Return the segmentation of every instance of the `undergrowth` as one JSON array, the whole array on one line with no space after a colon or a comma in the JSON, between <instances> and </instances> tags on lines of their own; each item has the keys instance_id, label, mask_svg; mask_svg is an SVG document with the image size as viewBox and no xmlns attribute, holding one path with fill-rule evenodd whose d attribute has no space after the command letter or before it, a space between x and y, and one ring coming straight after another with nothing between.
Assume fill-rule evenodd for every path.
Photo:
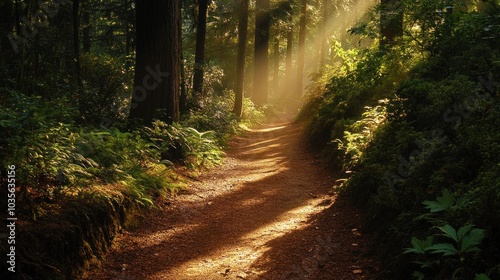
<instances>
[{"instance_id":1,"label":"undergrowth","mask_svg":"<svg viewBox=\"0 0 500 280\"><path fill-rule=\"evenodd\" d=\"M495 32L499 30L498 3L489 1L490 8L479 12L457 4L457 12L438 21L435 17L440 15L419 14L416 5L425 13L440 3L403 2L415 8L407 16L405 36L388 50L375 48L363 51L349 52L338 48L340 70L322 73L311 88L307 103L301 111L300 118L305 124L308 137L336 167L344 171L344 178L336 187L367 209L366 231L375 231L377 252L386 265L381 276L388 279L409 279L412 275L416 279L500 279L500 199L499 163L500 151L497 121L500 116L498 97L500 81L500 41ZM356 29L358 33L373 34L365 30ZM408 24L417 22L418 28ZM423 206L431 210L431 215Z\"/></svg>"},{"instance_id":2,"label":"undergrowth","mask_svg":"<svg viewBox=\"0 0 500 280\"><path fill-rule=\"evenodd\" d=\"M24 94L14 90L3 88L1 101L0 122L1 133L0 158L2 171L13 164L18 167L16 177L19 194L19 205L23 205L20 211L35 220L44 213L43 207L63 201L68 197L87 195L87 193L98 193L102 196L109 196L108 188L116 189L144 206L153 207L156 200L176 193L187 185L174 166L181 164L193 170L211 167L220 163L224 155L223 148L230 136L238 131L239 123L231 112L232 99L230 93L206 99L201 107L194 111L181 123L167 124L156 120L151 127L133 127L126 124L124 119L116 121L112 127L101 127L78 124L78 110L69 100L62 98L49 100L33 95ZM246 100L245 113L251 117L246 119L247 123L259 121L260 113Z\"/></svg>"}]
</instances>

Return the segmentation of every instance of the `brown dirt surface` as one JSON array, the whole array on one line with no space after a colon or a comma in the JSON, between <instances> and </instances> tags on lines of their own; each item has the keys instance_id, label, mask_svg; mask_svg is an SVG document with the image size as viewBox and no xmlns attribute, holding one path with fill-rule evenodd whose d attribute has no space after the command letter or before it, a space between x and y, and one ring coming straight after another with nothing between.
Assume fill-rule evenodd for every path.
<instances>
[{"instance_id":1,"label":"brown dirt surface","mask_svg":"<svg viewBox=\"0 0 500 280\"><path fill-rule=\"evenodd\" d=\"M370 237L360 232L362 212L354 207L345 199L332 192L332 186L337 178L307 150L300 126L286 122L275 122L257 129L249 130L245 135L234 139L223 164L204 173L178 196L144 216L138 229L124 232L118 236L101 267L89 272L85 279L250 279L374 279L378 273L378 263L370 252L371 244Z\"/></svg>"}]
</instances>

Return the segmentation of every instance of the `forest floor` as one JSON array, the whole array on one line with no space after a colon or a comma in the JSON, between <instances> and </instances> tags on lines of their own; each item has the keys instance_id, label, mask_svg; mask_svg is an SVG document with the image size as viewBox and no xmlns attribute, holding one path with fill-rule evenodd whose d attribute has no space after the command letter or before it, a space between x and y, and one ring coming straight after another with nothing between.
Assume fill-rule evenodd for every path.
<instances>
[{"instance_id":1,"label":"forest floor","mask_svg":"<svg viewBox=\"0 0 500 280\"><path fill-rule=\"evenodd\" d=\"M271 279L375 279L379 273L379 265L372 253L371 237L360 232L362 212L350 204L346 198L338 197L332 190L332 186L337 178L308 151L299 126L282 120L276 120L270 124L248 132L234 139L222 165L205 172L183 192L141 218L138 228L121 233L115 240L101 267L89 272L83 279Z\"/></svg>"}]
</instances>

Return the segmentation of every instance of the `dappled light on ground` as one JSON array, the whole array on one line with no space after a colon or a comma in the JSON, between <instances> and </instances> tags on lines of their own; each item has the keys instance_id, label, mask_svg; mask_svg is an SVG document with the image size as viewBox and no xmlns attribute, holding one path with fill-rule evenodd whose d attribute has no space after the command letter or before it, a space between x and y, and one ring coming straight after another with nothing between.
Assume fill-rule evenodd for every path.
<instances>
[{"instance_id":1,"label":"dappled light on ground","mask_svg":"<svg viewBox=\"0 0 500 280\"><path fill-rule=\"evenodd\" d=\"M307 263L319 252L316 247L324 245L321 250L342 255L342 279L362 279L374 271L366 270L359 274L352 273L353 266L367 265L373 262L365 254L367 249L361 249L362 254L351 255L352 243L360 243L358 249L368 245L368 240L352 235L351 230L359 226L360 215L348 205L343 206L335 215L349 215L336 221L334 216L324 216L336 203L336 197L330 193L335 178L320 165L313 155L307 152L302 144L299 126L287 124L278 124L251 131L243 137L235 139L223 165L209 171L183 193L146 217L139 230L126 232L118 238L114 251L110 253L102 270L92 272L88 279L278 279L284 274L285 279L294 279L290 272L300 275L330 275L333 268L325 265L311 269ZM336 240L342 250L332 251L331 240ZM334 268L339 260L331 259ZM326 260L331 256L327 254L320 257ZM316 223L324 218L320 225ZM342 224L346 218L348 223Z\"/></svg>"}]
</instances>

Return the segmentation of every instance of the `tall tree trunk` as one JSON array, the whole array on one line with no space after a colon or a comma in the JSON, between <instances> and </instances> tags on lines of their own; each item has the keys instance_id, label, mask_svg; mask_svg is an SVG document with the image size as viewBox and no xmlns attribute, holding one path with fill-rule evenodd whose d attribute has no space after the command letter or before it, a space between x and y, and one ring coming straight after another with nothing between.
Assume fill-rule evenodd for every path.
<instances>
[{"instance_id":1,"label":"tall tree trunk","mask_svg":"<svg viewBox=\"0 0 500 280\"><path fill-rule=\"evenodd\" d=\"M246 49L248 29L248 20L249 0L240 0L239 16L238 31L238 49L237 54L236 77L235 98L235 102L233 110L234 114L239 118L242 114L243 104L244 80L245 74L245 67Z\"/></svg>"},{"instance_id":2,"label":"tall tree trunk","mask_svg":"<svg viewBox=\"0 0 500 280\"><path fill-rule=\"evenodd\" d=\"M271 20L269 11L270 5L270 0L256 0L255 42L254 76L254 92L252 98L253 102L258 106L266 104L268 99L268 62L269 36L270 20Z\"/></svg>"},{"instance_id":3,"label":"tall tree trunk","mask_svg":"<svg viewBox=\"0 0 500 280\"><path fill-rule=\"evenodd\" d=\"M382 50L393 44L395 39L403 34L403 13L401 4L401 0L381 0L380 28L381 34L380 46Z\"/></svg>"},{"instance_id":4,"label":"tall tree trunk","mask_svg":"<svg viewBox=\"0 0 500 280\"><path fill-rule=\"evenodd\" d=\"M285 77L287 84L290 84L292 80L292 63L293 43L293 30L290 26L290 30L287 33L287 40L286 51L285 66L286 68Z\"/></svg>"},{"instance_id":5,"label":"tall tree trunk","mask_svg":"<svg viewBox=\"0 0 500 280\"><path fill-rule=\"evenodd\" d=\"M185 71L185 65L183 52L182 43L181 45L181 49L180 54L181 52L180 69L180 93L179 106L180 114L183 114L188 113L187 100L187 87Z\"/></svg>"},{"instance_id":6,"label":"tall tree trunk","mask_svg":"<svg viewBox=\"0 0 500 280\"><path fill-rule=\"evenodd\" d=\"M73 46L74 50L75 72L75 76L77 83L78 87L82 85L81 76L81 69L80 52L80 48L79 25L80 25L79 18L79 11L80 1L78 0L73 0Z\"/></svg>"},{"instance_id":7,"label":"tall tree trunk","mask_svg":"<svg viewBox=\"0 0 500 280\"><path fill-rule=\"evenodd\" d=\"M298 105L302 96L303 86L304 69L305 59L305 49L306 29L307 17L306 19L307 5L307 0L302 0L301 5L300 27L299 34L298 50L297 67L297 75L296 96L295 94L296 101L296 105Z\"/></svg>"},{"instance_id":8,"label":"tall tree trunk","mask_svg":"<svg viewBox=\"0 0 500 280\"><path fill-rule=\"evenodd\" d=\"M323 0L322 11L322 20L320 34L320 38L319 67L319 68L321 72L325 64L325 60L327 53L326 54L327 44L326 32L328 17L328 4L329 0Z\"/></svg>"},{"instance_id":9,"label":"tall tree trunk","mask_svg":"<svg viewBox=\"0 0 500 280\"><path fill-rule=\"evenodd\" d=\"M0 22L0 55L4 53L12 47L9 40L7 35L13 31L13 2L10 0L3 0L0 3L0 18L2 19Z\"/></svg>"},{"instance_id":10,"label":"tall tree trunk","mask_svg":"<svg viewBox=\"0 0 500 280\"><path fill-rule=\"evenodd\" d=\"M181 18L180 1L150 0L136 0L136 28L137 32L136 63L131 108L129 118L134 119L140 119L146 124L150 124L155 117L170 123L179 121L179 92L180 62L180 30Z\"/></svg>"},{"instance_id":11,"label":"tall tree trunk","mask_svg":"<svg viewBox=\"0 0 500 280\"><path fill-rule=\"evenodd\" d=\"M200 96L203 92L204 73L205 53L206 26L207 20L208 0L198 0L198 10L199 10L197 22L196 39L195 63L194 67L193 88L195 95Z\"/></svg>"},{"instance_id":12,"label":"tall tree trunk","mask_svg":"<svg viewBox=\"0 0 500 280\"><path fill-rule=\"evenodd\" d=\"M83 3L82 10L82 51L87 53L90 52L91 46L91 42L90 33L91 29L90 22L90 12L89 10L90 6L88 1L84 1Z\"/></svg>"},{"instance_id":13,"label":"tall tree trunk","mask_svg":"<svg viewBox=\"0 0 500 280\"><path fill-rule=\"evenodd\" d=\"M280 79L279 75L280 59L280 42L278 36L278 34L276 34L274 45L273 54L273 65L274 63L273 72L273 94L277 95L279 93Z\"/></svg>"},{"instance_id":14,"label":"tall tree trunk","mask_svg":"<svg viewBox=\"0 0 500 280\"><path fill-rule=\"evenodd\" d=\"M132 49L131 44L132 46L132 40L131 27L133 26L131 23L131 18L133 18L133 14L131 11L131 0L125 0L126 10L127 14L125 28L126 39L125 54L127 56L131 53Z\"/></svg>"}]
</instances>

